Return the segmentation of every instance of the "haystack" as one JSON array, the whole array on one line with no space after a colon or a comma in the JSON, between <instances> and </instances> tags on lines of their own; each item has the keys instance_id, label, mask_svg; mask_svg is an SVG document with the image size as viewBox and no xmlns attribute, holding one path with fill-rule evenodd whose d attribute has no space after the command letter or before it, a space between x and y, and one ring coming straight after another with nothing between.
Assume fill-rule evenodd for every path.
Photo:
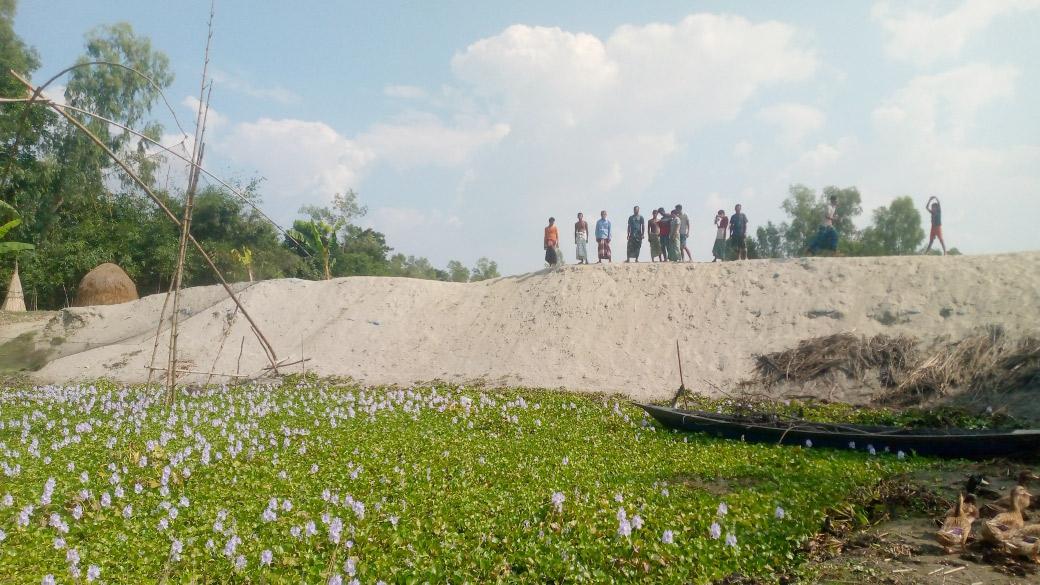
<instances>
[{"instance_id":1,"label":"haystack","mask_svg":"<svg viewBox=\"0 0 1040 585\"><path fill-rule=\"evenodd\" d=\"M23 289L20 280L17 263L16 263L2 308L3 311L19 312L23 312L27 311L24 299Z\"/></svg>"},{"instance_id":2,"label":"haystack","mask_svg":"<svg viewBox=\"0 0 1040 585\"><path fill-rule=\"evenodd\" d=\"M135 285L125 271L115 264L111 263L104 263L95 268L85 275L79 285L73 305L78 306L107 305L128 302L139 298Z\"/></svg>"}]
</instances>

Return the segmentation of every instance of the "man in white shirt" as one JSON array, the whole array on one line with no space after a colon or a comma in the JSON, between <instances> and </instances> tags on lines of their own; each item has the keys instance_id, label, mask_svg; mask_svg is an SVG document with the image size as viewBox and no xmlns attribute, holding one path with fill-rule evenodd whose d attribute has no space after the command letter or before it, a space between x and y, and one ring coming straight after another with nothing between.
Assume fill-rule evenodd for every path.
<instances>
[{"instance_id":1,"label":"man in white shirt","mask_svg":"<svg viewBox=\"0 0 1040 585\"><path fill-rule=\"evenodd\" d=\"M680 262L683 258L687 258L692 263L692 255L687 245L687 241L691 230L690 221L687 214L683 210L682 205L675 205L679 213L680 225Z\"/></svg>"}]
</instances>

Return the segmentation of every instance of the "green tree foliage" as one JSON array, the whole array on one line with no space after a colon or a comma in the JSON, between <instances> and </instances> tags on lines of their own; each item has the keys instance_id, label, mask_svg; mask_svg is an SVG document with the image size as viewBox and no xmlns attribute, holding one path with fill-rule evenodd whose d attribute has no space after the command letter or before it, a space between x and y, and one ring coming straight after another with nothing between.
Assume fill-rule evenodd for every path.
<instances>
[{"instance_id":1,"label":"green tree foliage","mask_svg":"<svg viewBox=\"0 0 1040 585\"><path fill-rule=\"evenodd\" d=\"M470 278L470 271L462 262L455 260L450 260L447 266L447 271L449 276L449 280L453 282L467 282Z\"/></svg>"},{"instance_id":2,"label":"green tree foliage","mask_svg":"<svg viewBox=\"0 0 1040 585\"><path fill-rule=\"evenodd\" d=\"M764 226L759 226L756 231L755 245L757 253L756 257L761 258L781 258L785 256L784 243L784 238L782 226L777 226L771 220Z\"/></svg>"},{"instance_id":3,"label":"green tree foliage","mask_svg":"<svg viewBox=\"0 0 1040 585\"><path fill-rule=\"evenodd\" d=\"M916 253L925 236L921 221L921 215L911 198L906 196L897 198L887 207L874 209L872 225L863 230L862 239L863 255L877 256L882 255L904 255Z\"/></svg>"},{"instance_id":4,"label":"green tree foliage","mask_svg":"<svg viewBox=\"0 0 1040 585\"><path fill-rule=\"evenodd\" d=\"M477 261L472 270L471 281L476 282L500 277L498 269L497 263L485 257L481 257Z\"/></svg>"},{"instance_id":5,"label":"green tree foliage","mask_svg":"<svg viewBox=\"0 0 1040 585\"><path fill-rule=\"evenodd\" d=\"M39 308L59 308L69 302L82 275L105 261L124 267L143 295L167 290L178 251L178 230L96 146L61 117L39 105L28 111L23 104L3 104L0 124L0 203L19 210L21 218L0 216L0 224L5 250L24 249L35 243L35 251L20 264L27 297L36 301ZM240 197L221 188L207 187L196 193L191 231L230 281L286 277L319 278L354 275L393 275L450 280L453 271L435 269L426 258L394 255L383 234L355 223L368 212L352 189L334 196L330 207L304 207L294 232L302 247L284 236ZM65 82L67 103L109 118L157 139L163 132L151 115L173 78L167 57L125 23L96 28L87 34L85 50L77 62L110 61L139 71L101 65L85 65L72 71ZM140 138L88 117L77 118L126 160L179 218L183 211L184 193L157 188L154 173L159 161ZM15 0L0 0L0 64L28 76L40 65L36 53L14 34ZM194 249L189 248L184 277L185 286L213 284L216 279ZM25 96L24 87L11 76L0 74L0 96ZM260 184L256 182L237 187L253 205L260 203ZM6 281L11 267L0 265L0 280Z\"/></svg>"}]
</instances>

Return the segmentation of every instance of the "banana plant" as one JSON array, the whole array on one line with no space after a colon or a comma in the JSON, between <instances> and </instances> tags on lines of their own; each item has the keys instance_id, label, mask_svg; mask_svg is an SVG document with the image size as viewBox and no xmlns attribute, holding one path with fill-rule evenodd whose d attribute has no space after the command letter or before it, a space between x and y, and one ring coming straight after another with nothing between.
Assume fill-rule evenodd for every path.
<instances>
[{"instance_id":1,"label":"banana plant","mask_svg":"<svg viewBox=\"0 0 1040 585\"><path fill-rule=\"evenodd\" d=\"M332 247L336 244L336 227L323 220L311 221L298 220L294 222L294 227L288 232L291 237L302 245L310 253L320 258L323 265L324 279L331 280L331 267L333 263L331 256Z\"/></svg>"},{"instance_id":2,"label":"banana plant","mask_svg":"<svg viewBox=\"0 0 1040 585\"><path fill-rule=\"evenodd\" d=\"M0 201L0 215L10 215L14 217L6 222L0 225L0 239L2 239L13 229L22 223L21 217L13 207L4 201ZM0 255L35 249L32 244L18 242L0 241Z\"/></svg>"},{"instance_id":3,"label":"banana plant","mask_svg":"<svg viewBox=\"0 0 1040 585\"><path fill-rule=\"evenodd\" d=\"M231 253L232 258L246 269L250 283L254 281L254 276L252 267L253 263L253 254L251 249L247 247L243 247L241 250L232 248Z\"/></svg>"}]
</instances>

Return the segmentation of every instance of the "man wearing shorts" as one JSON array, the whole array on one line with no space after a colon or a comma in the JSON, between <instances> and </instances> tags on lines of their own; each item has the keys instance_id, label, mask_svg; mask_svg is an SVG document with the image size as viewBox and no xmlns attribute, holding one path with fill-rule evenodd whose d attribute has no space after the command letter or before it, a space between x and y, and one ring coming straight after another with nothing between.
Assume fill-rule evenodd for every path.
<instances>
[{"instance_id":1,"label":"man wearing shorts","mask_svg":"<svg viewBox=\"0 0 1040 585\"><path fill-rule=\"evenodd\" d=\"M742 205L738 203L735 207L735 213L729 218L730 239L731 243L736 249L737 260L747 260L747 246L746 241L747 225L748 221L746 215L742 213Z\"/></svg>"},{"instance_id":2,"label":"man wearing shorts","mask_svg":"<svg viewBox=\"0 0 1040 585\"><path fill-rule=\"evenodd\" d=\"M942 230L942 213L941 206L937 197L931 196L926 204L926 208L931 216L931 226L929 242L924 254L929 253L936 238L940 241L941 248L944 257L946 254L946 248L943 237Z\"/></svg>"},{"instance_id":3,"label":"man wearing shorts","mask_svg":"<svg viewBox=\"0 0 1040 585\"><path fill-rule=\"evenodd\" d=\"M690 222L687 214L684 213L681 205L676 205L676 209L679 213L680 225L680 261L685 258L692 262L692 254L687 246L687 242L690 232Z\"/></svg>"}]
</instances>

